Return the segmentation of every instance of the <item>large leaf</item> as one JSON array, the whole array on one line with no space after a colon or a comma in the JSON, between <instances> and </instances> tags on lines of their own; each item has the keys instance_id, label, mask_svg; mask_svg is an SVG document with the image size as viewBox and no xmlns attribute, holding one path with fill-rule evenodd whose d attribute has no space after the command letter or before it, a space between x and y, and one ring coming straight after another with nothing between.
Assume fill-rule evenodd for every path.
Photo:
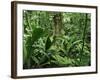
<instances>
[{"instance_id":1,"label":"large leaf","mask_svg":"<svg viewBox=\"0 0 100 80\"><path fill-rule=\"evenodd\" d=\"M43 34L43 29L41 28L35 28L32 33L32 42L37 41Z\"/></svg>"},{"instance_id":2,"label":"large leaf","mask_svg":"<svg viewBox=\"0 0 100 80\"><path fill-rule=\"evenodd\" d=\"M48 35L45 45L45 50L47 50L51 47L52 43L49 36Z\"/></svg>"},{"instance_id":3,"label":"large leaf","mask_svg":"<svg viewBox=\"0 0 100 80\"><path fill-rule=\"evenodd\" d=\"M32 36L27 38L26 42L26 46L27 50L29 53L30 54L32 50L32 46L36 40L37 41L43 34L43 30L40 28L35 28L32 33Z\"/></svg>"},{"instance_id":4,"label":"large leaf","mask_svg":"<svg viewBox=\"0 0 100 80\"><path fill-rule=\"evenodd\" d=\"M72 49L73 49L75 45L79 45L81 41L82 40L77 40L71 43L69 41L68 46L67 51L68 49L67 53L70 53ZM69 43L70 43L70 44L69 45Z\"/></svg>"},{"instance_id":5,"label":"large leaf","mask_svg":"<svg viewBox=\"0 0 100 80\"><path fill-rule=\"evenodd\" d=\"M31 63L29 62L31 57L32 55L33 47L32 46L36 40L37 41L43 34L43 29L39 28L35 28L32 32L31 36L32 34L32 36L27 37L26 43L23 44L25 45L24 48L25 48L24 51L24 56L28 56L26 57L24 57L25 62L24 60L25 63L26 61L28 65L29 64ZM26 60L27 60L29 61L27 62ZM25 50L26 50L26 51L25 52ZM27 52L27 53L26 54L26 52ZM29 65L29 67L30 67L30 66Z\"/></svg>"},{"instance_id":6,"label":"large leaf","mask_svg":"<svg viewBox=\"0 0 100 80\"><path fill-rule=\"evenodd\" d=\"M74 60L69 58L65 56L66 57L63 57L57 54L58 55L53 55L53 58L56 59L51 61L59 66L59 65L62 66L66 66L64 65L68 66L72 65L73 67L73 64Z\"/></svg>"}]
</instances>

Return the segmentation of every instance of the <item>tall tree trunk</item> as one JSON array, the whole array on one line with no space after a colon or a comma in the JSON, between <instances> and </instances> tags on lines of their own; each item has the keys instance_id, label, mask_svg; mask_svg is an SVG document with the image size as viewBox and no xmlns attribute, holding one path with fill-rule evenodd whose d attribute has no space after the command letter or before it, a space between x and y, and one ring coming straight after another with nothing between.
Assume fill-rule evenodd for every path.
<instances>
[{"instance_id":1,"label":"tall tree trunk","mask_svg":"<svg viewBox=\"0 0 100 80\"><path fill-rule=\"evenodd\" d=\"M62 26L62 14L60 13L54 13L53 22L54 22L53 31L53 35L55 36L59 36L61 34Z\"/></svg>"}]
</instances>

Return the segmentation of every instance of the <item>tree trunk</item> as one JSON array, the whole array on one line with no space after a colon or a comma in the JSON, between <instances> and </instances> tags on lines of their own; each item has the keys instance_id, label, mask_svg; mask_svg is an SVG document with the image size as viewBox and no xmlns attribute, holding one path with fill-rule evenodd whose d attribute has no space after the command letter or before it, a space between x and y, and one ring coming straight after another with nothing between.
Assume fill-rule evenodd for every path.
<instances>
[{"instance_id":1,"label":"tree trunk","mask_svg":"<svg viewBox=\"0 0 100 80\"><path fill-rule=\"evenodd\" d=\"M60 36L61 35L62 25L62 14L60 13L54 13L53 22L54 22L53 31L53 35L56 36Z\"/></svg>"}]
</instances>

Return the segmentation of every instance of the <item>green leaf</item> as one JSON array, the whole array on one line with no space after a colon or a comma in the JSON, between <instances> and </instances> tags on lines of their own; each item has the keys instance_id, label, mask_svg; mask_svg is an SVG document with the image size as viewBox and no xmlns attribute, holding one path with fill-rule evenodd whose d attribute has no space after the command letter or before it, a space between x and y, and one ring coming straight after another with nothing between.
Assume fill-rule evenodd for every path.
<instances>
[{"instance_id":1,"label":"green leaf","mask_svg":"<svg viewBox=\"0 0 100 80\"><path fill-rule=\"evenodd\" d=\"M45 45L45 50L47 50L51 47L52 43L49 36L48 35Z\"/></svg>"},{"instance_id":2,"label":"green leaf","mask_svg":"<svg viewBox=\"0 0 100 80\"><path fill-rule=\"evenodd\" d=\"M38 65L40 64L38 59L34 56L32 56L33 61Z\"/></svg>"},{"instance_id":3,"label":"green leaf","mask_svg":"<svg viewBox=\"0 0 100 80\"><path fill-rule=\"evenodd\" d=\"M43 34L44 33L42 28L35 28L32 33L32 42L34 42L38 40Z\"/></svg>"},{"instance_id":4,"label":"green leaf","mask_svg":"<svg viewBox=\"0 0 100 80\"><path fill-rule=\"evenodd\" d=\"M65 56L66 57L63 57L59 55L53 55L53 58L56 59L51 62L55 62L53 63L58 64L59 67L59 65L62 66L66 65L67 66L72 65L73 67L73 64L74 60L69 58Z\"/></svg>"},{"instance_id":5,"label":"green leaf","mask_svg":"<svg viewBox=\"0 0 100 80\"><path fill-rule=\"evenodd\" d=\"M68 53L70 53L74 46L79 44L82 40L78 40L74 41L74 42L69 44L68 47Z\"/></svg>"}]
</instances>

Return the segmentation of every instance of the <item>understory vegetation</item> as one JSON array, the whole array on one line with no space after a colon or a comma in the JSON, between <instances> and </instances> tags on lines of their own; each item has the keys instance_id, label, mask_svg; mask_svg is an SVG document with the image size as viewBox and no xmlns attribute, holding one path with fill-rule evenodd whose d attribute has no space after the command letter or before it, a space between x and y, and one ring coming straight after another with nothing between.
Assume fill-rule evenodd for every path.
<instances>
[{"instance_id":1,"label":"understory vegetation","mask_svg":"<svg viewBox=\"0 0 100 80\"><path fill-rule=\"evenodd\" d=\"M90 66L91 64L91 43L91 27L90 29L91 23L91 14L87 13L81 13L63 12L59 12L41 11L23 10L23 69L43 68L62 67L71 67Z\"/></svg>"}]
</instances>

